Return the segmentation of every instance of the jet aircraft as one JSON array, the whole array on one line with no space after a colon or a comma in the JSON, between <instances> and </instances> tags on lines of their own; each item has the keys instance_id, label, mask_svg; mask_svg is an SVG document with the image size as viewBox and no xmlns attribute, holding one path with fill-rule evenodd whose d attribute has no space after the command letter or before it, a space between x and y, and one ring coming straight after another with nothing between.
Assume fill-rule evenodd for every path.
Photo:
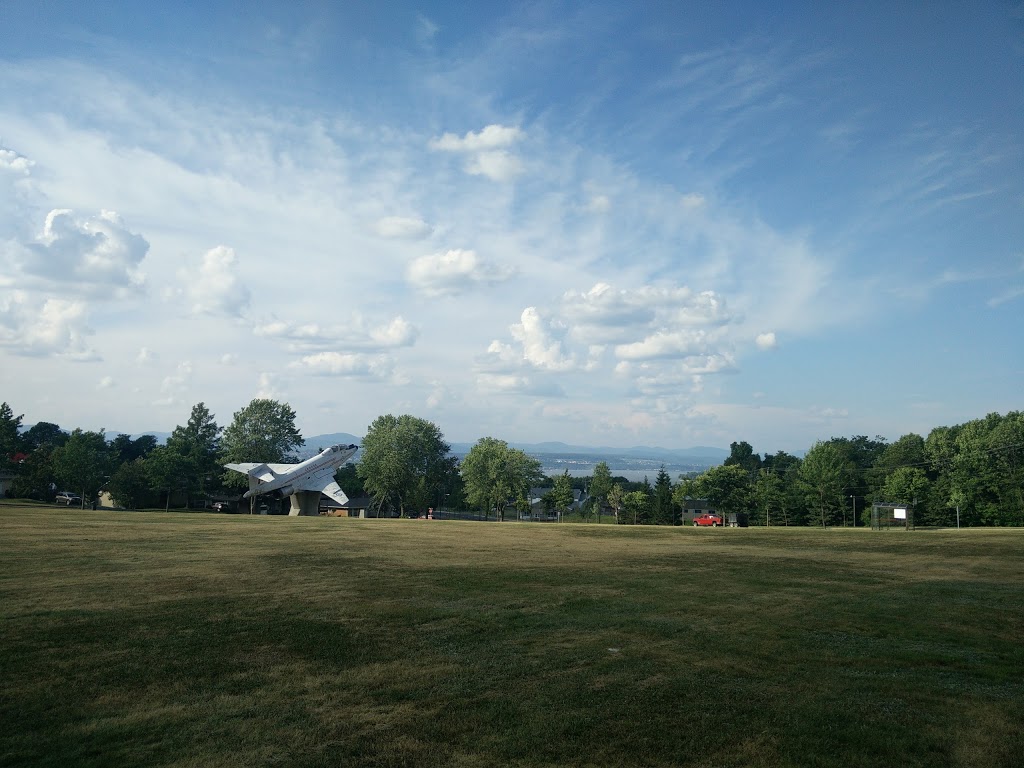
<instances>
[{"instance_id":1,"label":"jet aircraft","mask_svg":"<svg viewBox=\"0 0 1024 768\"><path fill-rule=\"evenodd\" d=\"M317 506L320 493L326 494L340 504L345 504L349 499L334 480L334 473L357 452L358 445L333 445L316 456L297 464L230 463L223 466L248 476L249 489L242 497L246 499L277 490L284 496L293 496L292 515L299 514L300 505L304 508L310 505L296 503L296 495L315 494Z\"/></svg>"}]
</instances>

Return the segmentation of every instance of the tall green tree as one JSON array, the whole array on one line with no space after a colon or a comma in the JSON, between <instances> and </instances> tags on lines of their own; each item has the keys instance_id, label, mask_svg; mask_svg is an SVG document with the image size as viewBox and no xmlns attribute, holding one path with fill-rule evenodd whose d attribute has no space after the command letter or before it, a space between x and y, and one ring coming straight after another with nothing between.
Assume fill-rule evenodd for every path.
<instances>
[{"instance_id":1,"label":"tall green tree","mask_svg":"<svg viewBox=\"0 0 1024 768\"><path fill-rule=\"evenodd\" d=\"M37 422L22 435L22 443L25 451L30 452L42 446L48 446L52 449L67 442L69 434L61 429L58 425L47 422Z\"/></svg>"},{"instance_id":2,"label":"tall green tree","mask_svg":"<svg viewBox=\"0 0 1024 768\"><path fill-rule=\"evenodd\" d=\"M52 460L52 455L55 448L48 444L43 444L31 450L19 467L17 475L12 483L11 496L18 498L28 498L44 501L53 501L57 490L55 486L57 479Z\"/></svg>"},{"instance_id":3,"label":"tall green tree","mask_svg":"<svg viewBox=\"0 0 1024 768\"><path fill-rule=\"evenodd\" d=\"M572 482L567 469L562 474L555 479L554 487L547 495L553 508L558 514L560 520L565 516L572 507L574 500L574 496Z\"/></svg>"},{"instance_id":4,"label":"tall green tree","mask_svg":"<svg viewBox=\"0 0 1024 768\"><path fill-rule=\"evenodd\" d=\"M440 429L432 422L409 415L395 416L389 414L378 417L369 427L361 445L361 457L356 469L366 492L373 497L375 505L382 510L396 510L401 515L423 513L440 498L456 469L456 462Z\"/></svg>"},{"instance_id":5,"label":"tall green tree","mask_svg":"<svg viewBox=\"0 0 1024 768\"><path fill-rule=\"evenodd\" d=\"M165 510L169 510L171 497L176 491L183 492L187 490L192 469L186 457L177 451L165 445L156 447L143 461L143 469L149 480L150 488L165 495Z\"/></svg>"},{"instance_id":6,"label":"tall green tree","mask_svg":"<svg viewBox=\"0 0 1024 768\"><path fill-rule=\"evenodd\" d=\"M595 466L590 491L597 514L599 524L601 520L602 509L608 502L608 495L612 487L612 477L608 464L604 461L600 461Z\"/></svg>"},{"instance_id":7,"label":"tall green tree","mask_svg":"<svg viewBox=\"0 0 1024 768\"><path fill-rule=\"evenodd\" d=\"M114 503L119 506L128 509L136 509L144 504L151 494L151 481L143 458L137 458L133 460L122 462L114 472L107 484L107 488Z\"/></svg>"},{"instance_id":8,"label":"tall green tree","mask_svg":"<svg viewBox=\"0 0 1024 768\"><path fill-rule=\"evenodd\" d=\"M510 448L506 442L492 437L485 437L477 441L464 458L460 468L467 500L471 505L483 509L486 517L493 508L499 520L504 521L504 509L521 494L525 494L533 484L540 482L543 477L540 462L518 449Z\"/></svg>"},{"instance_id":9,"label":"tall green tree","mask_svg":"<svg viewBox=\"0 0 1024 768\"><path fill-rule=\"evenodd\" d=\"M783 481L778 473L763 469L759 471L753 487L753 500L757 510L756 514L751 516L751 522L768 526L785 522L785 496L783 488Z\"/></svg>"},{"instance_id":10,"label":"tall green tree","mask_svg":"<svg viewBox=\"0 0 1024 768\"><path fill-rule=\"evenodd\" d=\"M754 504L750 477L747 471L738 465L712 467L694 479L693 490L697 495L696 497L708 500L716 509L725 514L734 513L749 513Z\"/></svg>"},{"instance_id":11,"label":"tall green tree","mask_svg":"<svg viewBox=\"0 0 1024 768\"><path fill-rule=\"evenodd\" d=\"M889 502L912 506L914 513L915 522L923 522L919 517L918 506L924 498L928 485L928 481L925 471L920 467L909 467L903 466L895 469L888 476L882 490L883 497Z\"/></svg>"},{"instance_id":12,"label":"tall green tree","mask_svg":"<svg viewBox=\"0 0 1024 768\"><path fill-rule=\"evenodd\" d=\"M842 515L847 503L847 490L851 483L856 467L841 443L836 441L816 442L805 456L798 471L798 481L808 507L814 510L822 528L834 523L836 518Z\"/></svg>"},{"instance_id":13,"label":"tall green tree","mask_svg":"<svg viewBox=\"0 0 1024 768\"><path fill-rule=\"evenodd\" d=\"M221 463L290 463L295 461L294 451L302 446L304 441L295 424L296 413L288 404L269 399L253 399L245 408L234 413L232 422L224 431L220 442L221 454ZM246 477L240 473L228 471L221 476L224 484L230 487L240 488L247 485Z\"/></svg>"},{"instance_id":14,"label":"tall green tree","mask_svg":"<svg viewBox=\"0 0 1024 768\"><path fill-rule=\"evenodd\" d=\"M673 501L673 487L669 476L663 465L657 474L652 497L652 523L659 525L671 525L679 523L676 510L676 506Z\"/></svg>"},{"instance_id":15,"label":"tall green tree","mask_svg":"<svg viewBox=\"0 0 1024 768\"><path fill-rule=\"evenodd\" d=\"M166 448L178 455L183 469L183 489L187 494L186 506L190 506L191 499L196 496L204 496L220 485L221 469L219 458L221 429L204 403L200 402L193 406L188 422L183 426L177 426L167 441Z\"/></svg>"},{"instance_id":16,"label":"tall green tree","mask_svg":"<svg viewBox=\"0 0 1024 768\"><path fill-rule=\"evenodd\" d=\"M753 452L752 446L744 440L740 442L732 442L730 445L730 454L723 463L726 466L738 466L747 471L750 476L754 476L761 467L762 463L759 455Z\"/></svg>"},{"instance_id":17,"label":"tall green tree","mask_svg":"<svg viewBox=\"0 0 1024 768\"><path fill-rule=\"evenodd\" d=\"M623 509L625 494L623 486L615 482L612 486L608 494L608 503L613 512L617 524L623 522L621 513Z\"/></svg>"},{"instance_id":18,"label":"tall green tree","mask_svg":"<svg viewBox=\"0 0 1024 768\"><path fill-rule=\"evenodd\" d=\"M7 402L2 402L0 406L0 471L10 471L16 468L14 457L20 447L20 431L23 415L15 417L11 408Z\"/></svg>"},{"instance_id":19,"label":"tall green tree","mask_svg":"<svg viewBox=\"0 0 1024 768\"><path fill-rule=\"evenodd\" d=\"M75 429L65 444L55 449L52 457L54 473L59 483L82 497L82 507L95 501L100 488L109 478L111 470L107 443L103 430L93 432Z\"/></svg>"},{"instance_id":20,"label":"tall green tree","mask_svg":"<svg viewBox=\"0 0 1024 768\"><path fill-rule=\"evenodd\" d=\"M623 513L619 515L619 523L637 525L649 523L651 516L651 494L641 490L627 492L623 498Z\"/></svg>"},{"instance_id":21,"label":"tall green tree","mask_svg":"<svg viewBox=\"0 0 1024 768\"><path fill-rule=\"evenodd\" d=\"M112 460L118 465L144 458L159 445L157 439L154 435L143 435L133 440L130 435L120 433L109 443Z\"/></svg>"}]
</instances>

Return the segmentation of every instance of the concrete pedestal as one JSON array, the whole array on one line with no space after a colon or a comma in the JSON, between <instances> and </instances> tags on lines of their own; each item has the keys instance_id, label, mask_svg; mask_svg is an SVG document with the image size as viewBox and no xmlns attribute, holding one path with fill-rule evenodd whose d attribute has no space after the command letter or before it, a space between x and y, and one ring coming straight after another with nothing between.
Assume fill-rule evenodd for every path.
<instances>
[{"instance_id":1,"label":"concrete pedestal","mask_svg":"<svg viewBox=\"0 0 1024 768\"><path fill-rule=\"evenodd\" d=\"M318 516L321 492L301 491L290 495L291 505L289 516Z\"/></svg>"}]
</instances>

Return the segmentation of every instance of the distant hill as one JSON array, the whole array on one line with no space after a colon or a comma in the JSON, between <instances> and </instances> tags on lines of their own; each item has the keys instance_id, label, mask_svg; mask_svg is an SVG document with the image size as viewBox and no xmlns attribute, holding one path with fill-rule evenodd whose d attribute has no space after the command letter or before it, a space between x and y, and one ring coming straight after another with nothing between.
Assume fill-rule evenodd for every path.
<instances>
[{"instance_id":1,"label":"distant hill","mask_svg":"<svg viewBox=\"0 0 1024 768\"><path fill-rule=\"evenodd\" d=\"M316 435L311 437L306 437L304 446L297 451L297 453L300 459L310 458L325 449L333 445L340 444L344 445L357 444L361 444L363 438L347 433L342 432L340 433L333 433ZM358 455L357 453L353 460L357 459Z\"/></svg>"},{"instance_id":2,"label":"distant hill","mask_svg":"<svg viewBox=\"0 0 1024 768\"><path fill-rule=\"evenodd\" d=\"M542 456L551 455L577 455L622 457L692 463L696 460L709 465L721 464L729 455L729 451L720 448L699 446L691 448L675 449L646 446L636 446L627 448L604 446L595 447L568 444L556 441L538 443L521 443L513 442L509 445L532 455ZM453 443L452 448L456 454L466 454L472 446L472 443Z\"/></svg>"},{"instance_id":3,"label":"distant hill","mask_svg":"<svg viewBox=\"0 0 1024 768\"><path fill-rule=\"evenodd\" d=\"M521 443L513 442L509 445L541 459L547 464L560 464L567 461L584 464L591 460L598 461L604 458L609 459L609 464L631 466L637 461L642 465L655 466L661 462L669 466L706 467L721 464L730 452L720 448L702 446L680 449L671 449L647 446L635 446L627 448L580 446L557 441L548 441L539 443ZM343 432L317 435L306 438L305 446L299 451L300 458L307 458L316 454L321 449L337 444L361 444L362 437ZM452 452L460 457L466 455L475 443L456 442L451 444ZM358 461L358 453L354 459Z\"/></svg>"}]
</instances>

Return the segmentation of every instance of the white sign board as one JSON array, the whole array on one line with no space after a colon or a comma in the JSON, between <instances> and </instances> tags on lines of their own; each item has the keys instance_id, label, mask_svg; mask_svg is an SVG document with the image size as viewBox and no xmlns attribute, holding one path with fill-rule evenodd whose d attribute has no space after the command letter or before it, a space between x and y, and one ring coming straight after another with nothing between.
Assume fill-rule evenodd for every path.
<instances>
[{"instance_id":1,"label":"white sign board","mask_svg":"<svg viewBox=\"0 0 1024 768\"><path fill-rule=\"evenodd\" d=\"M893 511L894 515L894 519L905 520L907 516L906 514L907 510L904 508L895 508Z\"/></svg>"}]
</instances>

